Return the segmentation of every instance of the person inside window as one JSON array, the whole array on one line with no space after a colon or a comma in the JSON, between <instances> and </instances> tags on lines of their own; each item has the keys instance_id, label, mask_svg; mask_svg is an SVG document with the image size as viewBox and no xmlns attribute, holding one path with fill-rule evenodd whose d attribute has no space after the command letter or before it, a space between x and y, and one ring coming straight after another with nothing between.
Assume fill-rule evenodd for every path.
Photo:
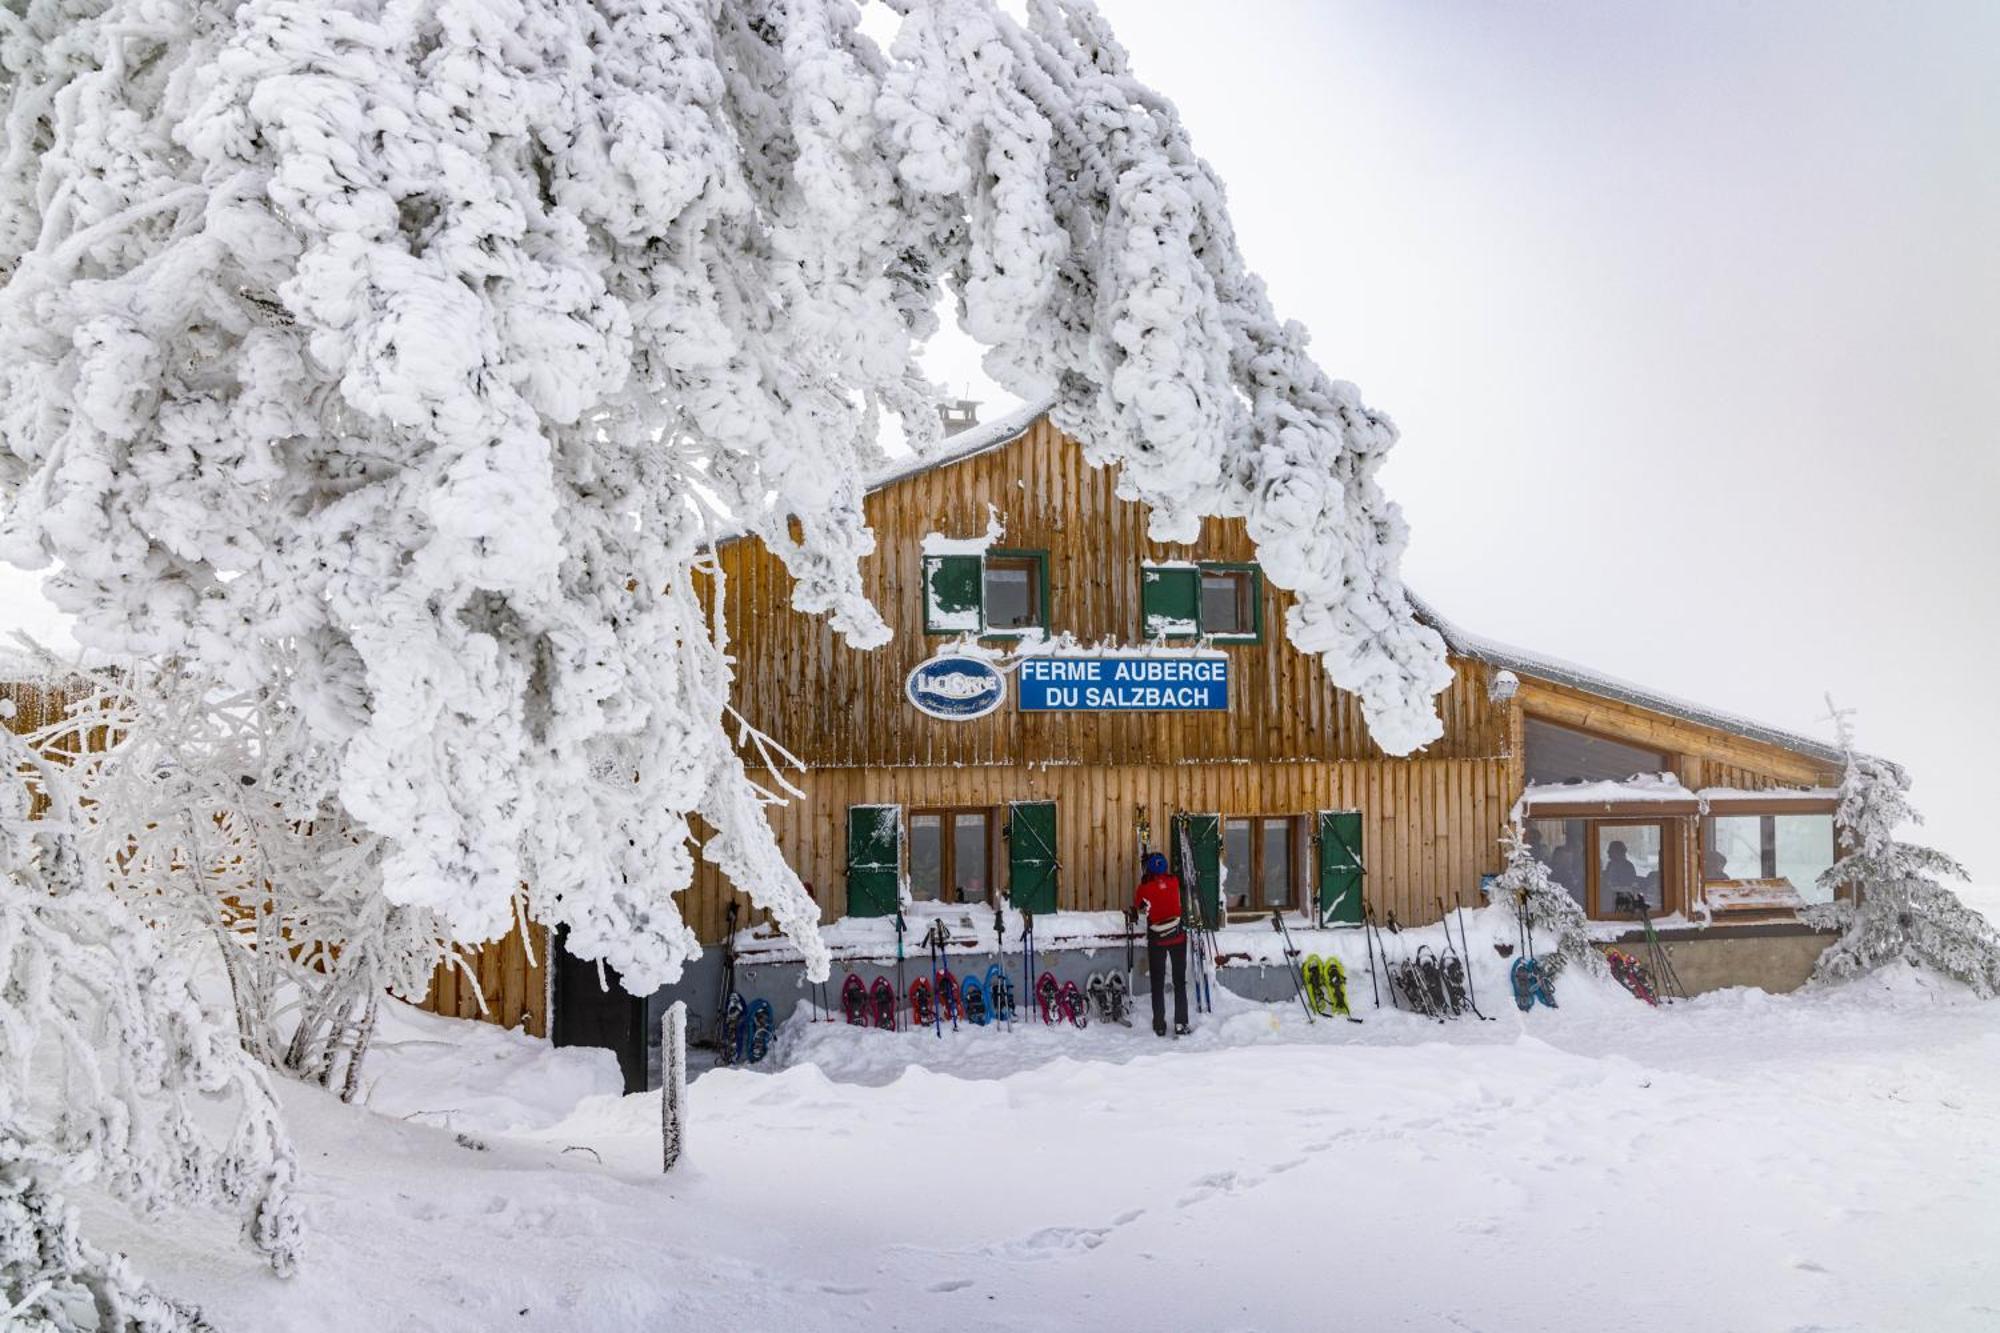
<instances>
[{"instance_id":1,"label":"person inside window","mask_svg":"<svg viewBox=\"0 0 2000 1333\"><path fill-rule=\"evenodd\" d=\"M1728 869L1726 854L1718 847L1711 846L1705 849L1704 858L1704 878L1711 882L1728 880L1732 878Z\"/></svg>"},{"instance_id":2,"label":"person inside window","mask_svg":"<svg viewBox=\"0 0 2000 1333\"><path fill-rule=\"evenodd\" d=\"M1628 892L1640 886L1640 876L1636 866L1629 858L1626 845L1622 840L1613 840L1607 850L1607 858L1602 870L1600 883L1603 893L1613 895L1621 891Z\"/></svg>"}]
</instances>

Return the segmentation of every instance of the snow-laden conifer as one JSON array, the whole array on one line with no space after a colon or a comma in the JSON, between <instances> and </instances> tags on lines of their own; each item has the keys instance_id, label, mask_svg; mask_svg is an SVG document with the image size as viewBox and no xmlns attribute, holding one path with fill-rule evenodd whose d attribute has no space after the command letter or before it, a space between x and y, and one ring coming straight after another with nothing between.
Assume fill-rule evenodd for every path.
<instances>
[{"instance_id":1,"label":"snow-laden conifer","mask_svg":"<svg viewBox=\"0 0 2000 1333\"><path fill-rule=\"evenodd\" d=\"M825 973L814 905L777 851L724 716L731 681L725 630L693 573L722 527L742 527L773 546L791 572L793 602L865 647L889 632L861 591L858 563L874 546L860 503L886 413L921 447L938 434L915 354L947 292L1001 384L1022 395L1057 394L1056 420L1154 510L1154 536L1191 540L1204 514L1242 515L1270 580L1296 593L1288 634L1358 698L1382 747L1404 754L1440 734L1432 698L1450 679L1440 639L1414 620L1397 572L1406 530L1374 480L1395 429L1314 363L1241 259L1218 183L1167 100L1138 81L1104 22L1084 0L1031 0L1019 21L991 0L895 0L897 34L885 50L861 33L853 0L334 0L32 0L0 9L0 556L40 568L88 644L196 660L240 691L279 686L327 759L308 765L357 826L384 840L382 894L472 941L507 929L524 883L535 915L643 990L674 978L695 944L672 895L691 881L697 821L738 884L799 938L811 976Z\"/></svg>"},{"instance_id":2,"label":"snow-laden conifer","mask_svg":"<svg viewBox=\"0 0 2000 1333\"><path fill-rule=\"evenodd\" d=\"M1943 852L1899 838L1902 828L1924 822L1909 798L1910 779L1899 765L1856 749L1850 710L1832 709L1845 762L1837 815L1839 856L1818 880L1821 890L1840 895L1834 902L1807 909L1806 918L1814 924L1839 927L1842 935L1819 957L1814 979L1839 980L1866 974L1898 960L1956 979L1984 998L2000 994L2000 933L1939 880L1967 878L1961 864Z\"/></svg>"}]
</instances>

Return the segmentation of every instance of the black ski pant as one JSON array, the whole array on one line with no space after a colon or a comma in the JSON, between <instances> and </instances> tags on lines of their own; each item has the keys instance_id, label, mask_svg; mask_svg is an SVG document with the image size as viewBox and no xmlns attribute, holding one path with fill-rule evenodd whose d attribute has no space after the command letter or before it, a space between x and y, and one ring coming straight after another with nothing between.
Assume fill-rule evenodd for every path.
<instances>
[{"instance_id":1,"label":"black ski pant","mask_svg":"<svg viewBox=\"0 0 2000 1333\"><path fill-rule=\"evenodd\" d=\"M1174 1003L1174 1021L1177 1028L1188 1025L1188 1006L1186 984L1187 941L1185 935L1169 946L1149 939L1147 945L1153 1021L1156 1028L1165 1022L1165 986L1168 961L1171 960Z\"/></svg>"}]
</instances>

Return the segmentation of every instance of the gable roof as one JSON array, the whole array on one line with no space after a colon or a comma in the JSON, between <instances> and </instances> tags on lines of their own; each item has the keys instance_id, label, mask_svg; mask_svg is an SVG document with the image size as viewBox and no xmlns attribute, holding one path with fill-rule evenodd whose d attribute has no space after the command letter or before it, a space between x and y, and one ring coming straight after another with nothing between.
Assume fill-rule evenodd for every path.
<instances>
[{"instance_id":1,"label":"gable roof","mask_svg":"<svg viewBox=\"0 0 2000 1333\"><path fill-rule=\"evenodd\" d=\"M1413 591L1405 590L1418 618L1438 631L1453 654L1525 675L1836 764L1844 758L1839 748L1824 741L1615 678L1557 658L1521 649L1464 631ZM948 467L1015 442L1054 405L1053 396L1028 402L1001 416L945 439L936 453L897 460L870 478L865 489L871 494L903 480Z\"/></svg>"}]
</instances>

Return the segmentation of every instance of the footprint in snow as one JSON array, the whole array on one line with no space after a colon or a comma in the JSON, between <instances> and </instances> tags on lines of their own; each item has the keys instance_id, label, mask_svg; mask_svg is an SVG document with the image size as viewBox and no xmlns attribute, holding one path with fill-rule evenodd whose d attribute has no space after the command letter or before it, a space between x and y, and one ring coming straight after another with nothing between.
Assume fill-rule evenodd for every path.
<instances>
[{"instance_id":1,"label":"footprint in snow","mask_svg":"<svg viewBox=\"0 0 2000 1333\"><path fill-rule=\"evenodd\" d=\"M965 1289L973 1285L973 1280L960 1278L941 1281L930 1285L927 1290L933 1293L949 1293Z\"/></svg>"}]
</instances>

